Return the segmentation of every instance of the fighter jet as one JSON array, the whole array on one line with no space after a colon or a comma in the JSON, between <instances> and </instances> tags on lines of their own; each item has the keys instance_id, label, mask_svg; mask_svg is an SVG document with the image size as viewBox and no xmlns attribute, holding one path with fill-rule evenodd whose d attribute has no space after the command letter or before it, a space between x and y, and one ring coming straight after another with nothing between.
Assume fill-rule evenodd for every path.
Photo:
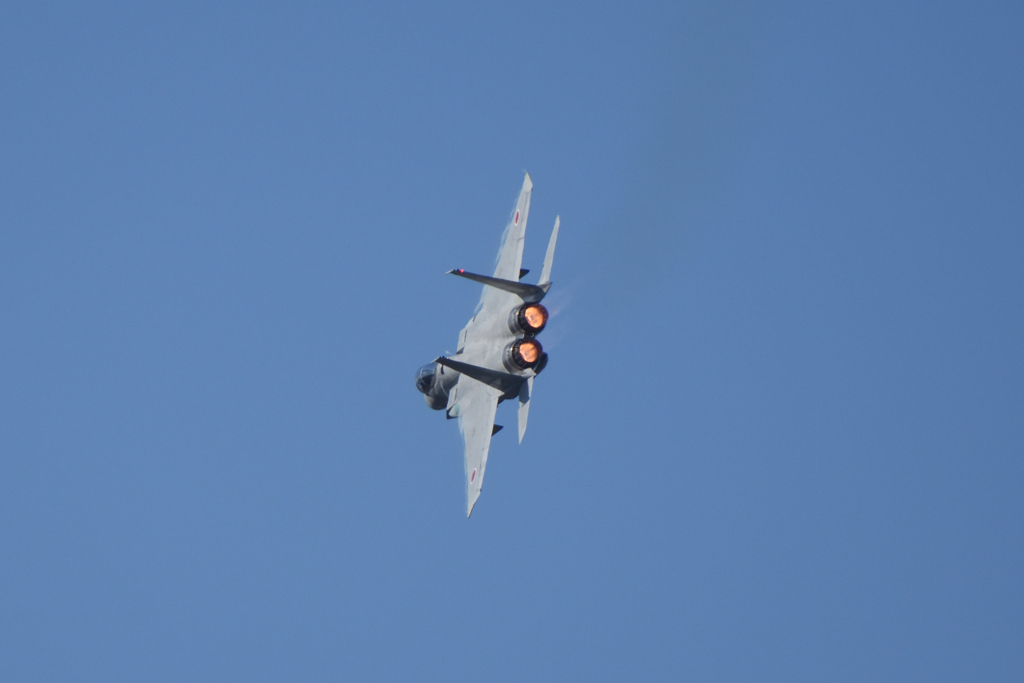
<instances>
[{"instance_id":1,"label":"fighter jet","mask_svg":"<svg viewBox=\"0 0 1024 683\"><path fill-rule=\"evenodd\" d=\"M532 188L530 176L526 174L517 202L503 234L493 276L478 275L459 268L447 272L484 285L480 301L473 316L460 333L456 353L450 357L439 357L419 369L414 383L431 409L444 410L448 419L457 419L464 441L464 458L468 518L480 495L492 436L503 427L494 423L497 405L504 400L518 399L518 430L520 444L525 433L534 379L546 366L548 358L537 337L547 324L549 313L541 303L551 286L550 275L560 220L556 218L538 283L534 285L520 281L530 271L520 268Z\"/></svg>"}]
</instances>

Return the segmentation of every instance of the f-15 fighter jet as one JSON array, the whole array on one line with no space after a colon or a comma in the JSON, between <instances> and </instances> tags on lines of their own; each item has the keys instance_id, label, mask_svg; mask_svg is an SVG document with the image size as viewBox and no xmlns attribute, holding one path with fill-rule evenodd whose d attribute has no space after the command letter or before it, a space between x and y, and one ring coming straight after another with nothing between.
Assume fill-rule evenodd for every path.
<instances>
[{"instance_id":1,"label":"f-15 fighter jet","mask_svg":"<svg viewBox=\"0 0 1024 683\"><path fill-rule=\"evenodd\" d=\"M494 424L497 404L505 400L518 399L518 430L520 443L525 433L534 378L546 367L548 357L536 337L544 328L549 316L541 302L551 286L549 279L559 227L558 217L551 235L538 284L526 284L519 280L529 272L521 267L524 238L533 183L527 173L515 207L503 235L493 276L478 275L459 268L448 273L484 284L480 301L473 317L460 332L456 354L450 357L440 357L419 369L414 383L432 409L445 411L449 419L457 418L465 446L464 457L467 494L467 518L471 513L482 489L491 437L503 427Z\"/></svg>"}]
</instances>

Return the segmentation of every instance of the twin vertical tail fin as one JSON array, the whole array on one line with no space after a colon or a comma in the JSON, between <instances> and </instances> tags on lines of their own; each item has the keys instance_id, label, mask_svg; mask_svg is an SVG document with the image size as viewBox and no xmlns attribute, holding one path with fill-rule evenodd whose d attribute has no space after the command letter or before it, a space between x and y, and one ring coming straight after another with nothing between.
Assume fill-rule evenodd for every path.
<instances>
[{"instance_id":1,"label":"twin vertical tail fin","mask_svg":"<svg viewBox=\"0 0 1024 683\"><path fill-rule=\"evenodd\" d=\"M538 284L542 286L550 281L550 275L559 228L560 222L560 215L556 219L554 227L551 235L543 264L541 276Z\"/></svg>"},{"instance_id":2,"label":"twin vertical tail fin","mask_svg":"<svg viewBox=\"0 0 1024 683\"><path fill-rule=\"evenodd\" d=\"M526 429L534 377L530 377L520 386L518 416L518 425L519 441L521 444ZM550 276L555 248L560 224L560 217L557 216L547 249L538 286L546 292L550 285Z\"/></svg>"},{"instance_id":3,"label":"twin vertical tail fin","mask_svg":"<svg viewBox=\"0 0 1024 683\"><path fill-rule=\"evenodd\" d=\"M521 443L526 429L529 410L529 405L534 378L530 376L521 386L519 396L518 421L518 425L519 443Z\"/></svg>"}]
</instances>

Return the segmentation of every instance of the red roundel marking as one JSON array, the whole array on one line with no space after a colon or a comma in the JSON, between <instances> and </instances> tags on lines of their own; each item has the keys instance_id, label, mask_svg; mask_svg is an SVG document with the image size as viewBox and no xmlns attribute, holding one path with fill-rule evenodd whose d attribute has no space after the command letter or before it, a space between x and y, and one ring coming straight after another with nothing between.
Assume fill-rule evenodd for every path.
<instances>
[{"instance_id":1,"label":"red roundel marking","mask_svg":"<svg viewBox=\"0 0 1024 683\"><path fill-rule=\"evenodd\" d=\"M471 483L475 480L475 476L477 471L478 470L474 469L471 474Z\"/></svg>"},{"instance_id":2,"label":"red roundel marking","mask_svg":"<svg viewBox=\"0 0 1024 683\"><path fill-rule=\"evenodd\" d=\"M520 214L518 210L517 210L515 214L514 221L514 222L517 226L518 223Z\"/></svg>"}]
</instances>

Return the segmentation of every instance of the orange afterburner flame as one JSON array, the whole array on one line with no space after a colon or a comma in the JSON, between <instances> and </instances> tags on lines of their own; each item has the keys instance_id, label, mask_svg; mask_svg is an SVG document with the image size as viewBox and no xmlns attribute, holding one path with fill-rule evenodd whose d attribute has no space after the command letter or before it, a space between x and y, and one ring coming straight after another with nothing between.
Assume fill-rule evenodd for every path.
<instances>
[{"instance_id":1,"label":"orange afterburner flame","mask_svg":"<svg viewBox=\"0 0 1024 683\"><path fill-rule=\"evenodd\" d=\"M536 362L540 354L540 346L538 343L531 340L526 340L520 345L518 349L520 357L528 364Z\"/></svg>"},{"instance_id":2,"label":"orange afterburner flame","mask_svg":"<svg viewBox=\"0 0 1024 683\"><path fill-rule=\"evenodd\" d=\"M531 302L521 305L511 310L509 315L508 324L509 330L516 335L523 333L528 336L536 335L544 328L549 317L549 313L541 303Z\"/></svg>"},{"instance_id":3,"label":"orange afterburner flame","mask_svg":"<svg viewBox=\"0 0 1024 683\"><path fill-rule=\"evenodd\" d=\"M520 372L536 366L540 363L544 362L545 356L540 342L530 337L514 339L506 348L503 359L506 368L512 372Z\"/></svg>"},{"instance_id":4,"label":"orange afterburner flame","mask_svg":"<svg viewBox=\"0 0 1024 683\"><path fill-rule=\"evenodd\" d=\"M546 310L543 306L537 305L531 305L526 308L523 313L525 319L528 325L533 329L539 329L543 327L547 321L548 315Z\"/></svg>"}]
</instances>

